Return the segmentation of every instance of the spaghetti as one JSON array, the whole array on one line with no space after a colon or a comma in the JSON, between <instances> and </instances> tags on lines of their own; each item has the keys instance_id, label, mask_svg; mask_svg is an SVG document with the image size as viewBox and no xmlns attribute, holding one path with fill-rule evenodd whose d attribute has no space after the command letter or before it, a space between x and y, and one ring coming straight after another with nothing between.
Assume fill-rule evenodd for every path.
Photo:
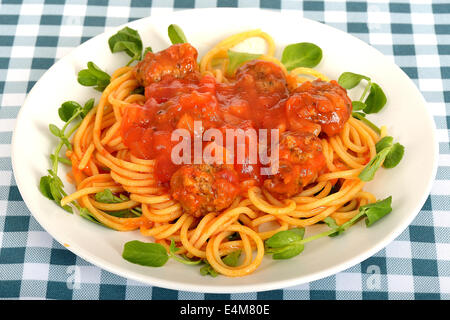
<instances>
[{"instance_id":1,"label":"spaghetti","mask_svg":"<svg viewBox=\"0 0 450 320\"><path fill-rule=\"evenodd\" d=\"M190 258L206 260L218 273L232 277L248 275L258 268L265 254L264 241L278 232L292 228L312 226L331 216L340 226L359 213L359 207L377 201L373 195L363 190L364 184L357 176L376 153L375 145L380 139L380 135L364 123L350 116L339 133L330 137L324 136L320 138L326 169L300 192L286 199L281 199L261 185L250 185L244 194L237 196L228 208L198 216L187 213L165 188L157 183L154 159L147 159L135 156L124 142L121 132L121 125L124 115L124 109L131 104L144 105L146 96L134 92L140 86L132 67L121 67L112 74L110 83L103 92L100 101L83 119L72 140L73 148L65 153L73 165L69 177L76 187L76 191L60 200L62 207L74 201L88 210L97 221L115 230L122 231L139 230L144 235L150 237L167 249L173 239L179 249L176 254L183 254ZM258 59L276 63L285 75L290 88L295 88L312 78L330 81L327 77L316 70L302 67L288 71L279 60L274 57L275 43L270 36L258 29L230 36L220 42L203 56L199 65L200 74L212 76L218 84L234 81L227 71L229 61L227 51L249 38L260 37L267 42L267 52ZM127 194L127 199L118 203L105 203L97 201L94 195L106 189L116 194ZM241 250L244 256L239 266L232 267L222 262L222 257L236 250ZM115 216L109 213L132 208L143 214L127 218ZM232 238L233 234L238 234L239 238Z\"/></svg>"}]
</instances>

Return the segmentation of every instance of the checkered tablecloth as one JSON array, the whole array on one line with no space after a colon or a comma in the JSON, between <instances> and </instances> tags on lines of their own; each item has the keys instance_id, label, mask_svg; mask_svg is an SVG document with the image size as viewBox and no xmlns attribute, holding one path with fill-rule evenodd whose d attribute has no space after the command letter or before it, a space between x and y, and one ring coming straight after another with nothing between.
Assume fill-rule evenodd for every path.
<instances>
[{"instance_id":1,"label":"checkered tablecloth","mask_svg":"<svg viewBox=\"0 0 450 320\"><path fill-rule=\"evenodd\" d=\"M94 1L72 0L64 1L54 0L38 1L2 0L0 6L0 298L63 299L450 299L450 146L449 142L450 112L450 3L427 0L366 1L220 0L104 0ZM316 20L350 33L370 44L394 60L413 80L424 95L437 126L439 143L439 169L431 193L421 211L411 225L392 243L372 257L353 267L330 277L299 286L269 292L222 295L176 291L150 286L123 278L103 270L77 257L54 240L36 221L30 213L20 195L13 176L10 156L12 132L18 112L27 94L45 71L56 61L86 40L103 32L107 27L116 26L143 17L185 8L200 8L205 7L260 7L281 10L294 10L301 16ZM68 281L76 270L79 281L70 286Z\"/></svg>"}]
</instances>

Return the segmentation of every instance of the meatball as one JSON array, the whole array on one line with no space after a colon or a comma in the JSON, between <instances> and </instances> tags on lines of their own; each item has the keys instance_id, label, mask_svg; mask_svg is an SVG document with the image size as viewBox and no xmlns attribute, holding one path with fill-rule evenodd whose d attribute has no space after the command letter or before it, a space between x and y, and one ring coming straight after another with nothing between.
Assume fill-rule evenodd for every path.
<instances>
[{"instance_id":1,"label":"meatball","mask_svg":"<svg viewBox=\"0 0 450 320\"><path fill-rule=\"evenodd\" d=\"M182 78L188 74L192 73L198 70L197 59L198 53L196 49L186 42L182 44L175 44L166 49L155 54L151 52L148 52L142 61L137 64L134 70L135 75L140 84L145 87L153 83L161 81L166 76L170 76L174 78Z\"/></svg>"},{"instance_id":2,"label":"meatball","mask_svg":"<svg viewBox=\"0 0 450 320\"><path fill-rule=\"evenodd\" d=\"M260 60L254 60L245 64L238 69L235 76L237 81L241 81L247 77L254 81L256 92L260 95L270 96L273 95L279 98L284 97L288 95L287 83L285 75L282 69L276 64L268 61Z\"/></svg>"},{"instance_id":3,"label":"meatball","mask_svg":"<svg viewBox=\"0 0 450 320\"><path fill-rule=\"evenodd\" d=\"M279 143L279 165L278 172L264 181L264 187L270 192L275 194L280 198L285 198L290 197L301 192L305 186L315 181L325 168L326 164L320 139L313 134L306 132L286 132L281 135Z\"/></svg>"},{"instance_id":4,"label":"meatball","mask_svg":"<svg viewBox=\"0 0 450 320\"><path fill-rule=\"evenodd\" d=\"M317 135L322 131L329 136L333 136L341 131L344 125L349 118L352 108L352 103L345 90L335 81L327 82L319 80L311 82L307 81L294 90L293 94L286 102L285 107L290 129L297 131L308 131Z\"/></svg>"},{"instance_id":5,"label":"meatball","mask_svg":"<svg viewBox=\"0 0 450 320\"><path fill-rule=\"evenodd\" d=\"M239 192L239 179L232 167L224 165L216 165L200 164L198 165L184 165L175 172L172 177L170 183L172 197L180 203L184 211L196 217L199 217L208 213L223 210L230 206L237 196Z\"/></svg>"}]
</instances>

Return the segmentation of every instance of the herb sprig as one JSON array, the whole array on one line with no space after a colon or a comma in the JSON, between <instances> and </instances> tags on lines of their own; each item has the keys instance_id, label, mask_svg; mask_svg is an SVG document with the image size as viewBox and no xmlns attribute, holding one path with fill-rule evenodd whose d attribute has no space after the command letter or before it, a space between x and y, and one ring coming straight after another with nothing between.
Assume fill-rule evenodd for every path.
<instances>
[{"instance_id":1,"label":"herb sprig","mask_svg":"<svg viewBox=\"0 0 450 320\"><path fill-rule=\"evenodd\" d=\"M69 150L72 150L72 146L69 140L71 136L80 125L82 120L93 107L95 102L94 99L90 99L82 106L74 101L65 101L58 110L58 114L64 125L60 128L54 124L49 124L49 130L53 135L59 139L58 143L52 154L50 155L51 169L48 170L48 175L41 177L39 184L39 189L42 194L49 199L54 201L59 206L61 206L61 199L67 195L63 188L65 188L61 180L58 176L58 164L61 163L71 165L70 160L60 156L61 151L64 146ZM89 211L87 209L83 208L74 201L72 203L79 211L81 216L90 215ZM66 205L61 207L68 212L73 213L72 206Z\"/></svg>"},{"instance_id":2,"label":"herb sprig","mask_svg":"<svg viewBox=\"0 0 450 320\"><path fill-rule=\"evenodd\" d=\"M128 67L133 61L140 60L142 55L143 45L141 38L138 32L130 27L125 27L117 32L117 33L110 37L108 41L109 47L112 53L120 52L124 52L132 58L127 64Z\"/></svg>"},{"instance_id":3,"label":"herb sprig","mask_svg":"<svg viewBox=\"0 0 450 320\"><path fill-rule=\"evenodd\" d=\"M364 123L380 135L382 130L366 118L366 114L378 113L385 106L387 99L381 87L375 83L367 76L350 72L344 72L339 77L338 82L342 87L348 90L356 87L363 80L367 82L366 86L359 100L352 102L353 111L352 116ZM403 157L405 147L398 143L393 144L393 137L387 136L380 140L376 146L376 154L359 174L359 178L364 181L372 181L377 170L382 166L386 168L393 168L400 162Z\"/></svg>"},{"instance_id":4,"label":"herb sprig","mask_svg":"<svg viewBox=\"0 0 450 320\"><path fill-rule=\"evenodd\" d=\"M377 170L382 166L386 168L392 168L398 165L402 159L404 154L404 146L399 143L393 143L393 137L389 136L386 136L376 143L376 150L377 154L372 158L366 166L361 172L358 177L363 181L371 181L374 177Z\"/></svg>"},{"instance_id":5,"label":"herb sprig","mask_svg":"<svg viewBox=\"0 0 450 320\"><path fill-rule=\"evenodd\" d=\"M385 105L387 101L386 95L379 85L375 83L368 77L363 75L350 72L343 72L338 79L339 85L348 90L355 88L362 80L365 80L367 83L365 88L359 100L352 102L353 110L358 111L360 110L367 114L376 113L382 110Z\"/></svg>"},{"instance_id":6,"label":"herb sprig","mask_svg":"<svg viewBox=\"0 0 450 320\"><path fill-rule=\"evenodd\" d=\"M306 67L310 68L314 67L319 64L322 59L322 49L313 43L305 42L287 45L283 51L281 61L284 65L288 71L300 67Z\"/></svg>"},{"instance_id":7,"label":"herb sprig","mask_svg":"<svg viewBox=\"0 0 450 320\"><path fill-rule=\"evenodd\" d=\"M200 275L209 275L215 278L218 274L217 272L206 260L198 259L193 260L183 255L176 254L180 250L172 239L168 252L163 245L156 243L147 243L135 240L125 243L122 255L124 259L132 263L152 267L161 267L171 258L181 263L188 265L197 265L203 263L205 264L200 270ZM241 254L241 250L237 250L232 252L223 258L222 261L229 266L237 266Z\"/></svg>"},{"instance_id":8,"label":"herb sprig","mask_svg":"<svg viewBox=\"0 0 450 320\"><path fill-rule=\"evenodd\" d=\"M188 42L186 37L183 31L179 26L175 24L171 24L168 28L168 35L172 43L172 44L176 44L187 43Z\"/></svg>"},{"instance_id":9,"label":"herb sprig","mask_svg":"<svg viewBox=\"0 0 450 320\"><path fill-rule=\"evenodd\" d=\"M110 77L107 73L100 69L97 65L90 61L87 64L87 69L82 69L84 70L79 71L77 80L81 85L86 86L92 86L96 90L102 92L107 87L110 82Z\"/></svg>"},{"instance_id":10,"label":"herb sprig","mask_svg":"<svg viewBox=\"0 0 450 320\"><path fill-rule=\"evenodd\" d=\"M146 243L136 240L134 240L129 242L125 243L122 255L124 259L132 263L153 267L159 267L163 265L171 258L181 263L191 265L195 265L200 263L203 261L201 259L197 260L191 260L186 257L178 255L176 252L180 250L180 249L176 247L175 243L172 239L169 249L168 253L162 244L156 243Z\"/></svg>"},{"instance_id":11,"label":"herb sprig","mask_svg":"<svg viewBox=\"0 0 450 320\"><path fill-rule=\"evenodd\" d=\"M366 218L366 226L369 227L392 211L391 205L392 197L385 198L386 199L370 204L359 207L359 213L351 219L340 226L337 224L333 218L329 217L323 220L331 229L304 239L305 228L296 228L278 232L270 238L265 241L266 254L272 254L273 259L289 259L298 255L304 250L304 245L309 242L327 236L336 236L341 234L345 231L352 225L360 219L364 217Z\"/></svg>"}]
</instances>

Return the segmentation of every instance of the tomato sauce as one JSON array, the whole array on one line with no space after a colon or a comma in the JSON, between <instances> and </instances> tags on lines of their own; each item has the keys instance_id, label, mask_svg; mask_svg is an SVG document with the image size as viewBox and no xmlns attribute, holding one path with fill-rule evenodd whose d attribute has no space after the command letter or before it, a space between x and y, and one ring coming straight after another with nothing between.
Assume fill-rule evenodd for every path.
<instances>
[{"instance_id":1,"label":"tomato sauce","mask_svg":"<svg viewBox=\"0 0 450 320\"><path fill-rule=\"evenodd\" d=\"M171 142L171 132L179 128L187 129L194 136L194 121L201 121L203 131L212 127L224 131L228 128L279 129L281 133L290 131L311 133L315 138L321 132L330 135L337 134L351 113L351 102L344 89L335 82L330 83L321 81L307 82L292 92L289 91L287 81L283 72L279 66L270 62L257 60L247 63L238 69L232 81L228 83L217 83L214 77L207 75L202 76L197 70L192 70L192 62L186 58L189 65L181 67L182 72L170 72L177 58L166 53L158 66L157 59L153 56L147 57L152 65L145 65L145 60L136 67L137 77L145 87L145 105L132 105L127 107L124 112L121 130L124 143L136 157L147 159L156 159L156 178L161 185L167 186L173 174L181 166L171 163L171 150L178 141ZM254 180L254 184L261 185L266 178L260 175L260 164L234 164L240 182ZM311 170L315 172L324 166L323 155L313 149L312 156L320 163ZM157 72L159 76L155 79L145 72ZM186 53L197 56L185 48ZM315 163L313 158L308 164Z\"/></svg>"}]
</instances>

